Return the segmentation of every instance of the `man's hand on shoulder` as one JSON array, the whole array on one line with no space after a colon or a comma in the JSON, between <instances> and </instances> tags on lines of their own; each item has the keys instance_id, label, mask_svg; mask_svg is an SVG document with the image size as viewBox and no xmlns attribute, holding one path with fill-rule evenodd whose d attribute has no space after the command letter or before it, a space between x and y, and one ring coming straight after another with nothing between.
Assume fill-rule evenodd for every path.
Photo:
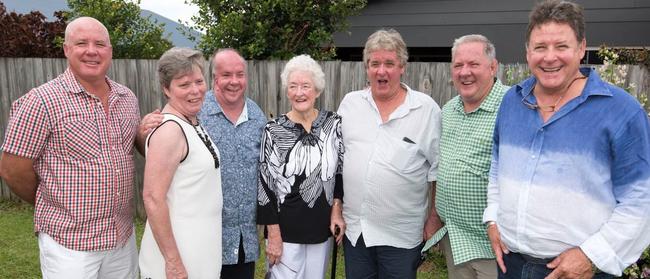
<instances>
[{"instance_id":1,"label":"man's hand on shoulder","mask_svg":"<svg viewBox=\"0 0 650 279\"><path fill-rule=\"evenodd\" d=\"M575 247L565 251L548 264L547 263L547 268L554 269L552 273L547 276L546 279L564 278L571 279L575 278L586 279L592 278L594 275L592 271L591 263L589 259L579 247Z\"/></svg>"},{"instance_id":2,"label":"man's hand on shoulder","mask_svg":"<svg viewBox=\"0 0 650 279\"><path fill-rule=\"evenodd\" d=\"M155 128L160 125L164 117L161 112L160 109L157 109L144 116L141 121L138 129L138 133L144 138Z\"/></svg>"},{"instance_id":3,"label":"man's hand on shoulder","mask_svg":"<svg viewBox=\"0 0 650 279\"><path fill-rule=\"evenodd\" d=\"M136 146L139 152L144 156L144 143L146 138L153 130L155 128L159 126L163 120L164 117L160 110L161 109L156 109L142 118L138 127L138 132L136 140Z\"/></svg>"}]
</instances>

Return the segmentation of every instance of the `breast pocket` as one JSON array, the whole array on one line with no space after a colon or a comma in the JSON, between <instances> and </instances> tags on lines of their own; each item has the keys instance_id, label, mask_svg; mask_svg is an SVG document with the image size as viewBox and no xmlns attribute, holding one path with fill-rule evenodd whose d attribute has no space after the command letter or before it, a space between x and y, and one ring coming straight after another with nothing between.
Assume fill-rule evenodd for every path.
<instances>
[{"instance_id":1,"label":"breast pocket","mask_svg":"<svg viewBox=\"0 0 650 279\"><path fill-rule=\"evenodd\" d=\"M129 154L133 154L134 141L135 141L137 135L137 131L139 123L139 118L132 117L130 118L124 118L119 121L120 126L122 146L125 150L124 151Z\"/></svg>"},{"instance_id":2,"label":"breast pocket","mask_svg":"<svg viewBox=\"0 0 650 279\"><path fill-rule=\"evenodd\" d=\"M100 153L101 144L99 136L98 124L95 120L89 119L71 119L64 124L64 129L65 153L73 159L81 161L89 161L97 158Z\"/></svg>"},{"instance_id":3,"label":"breast pocket","mask_svg":"<svg viewBox=\"0 0 650 279\"><path fill-rule=\"evenodd\" d=\"M387 164L400 171L405 172L418 168L421 163L418 163L418 145L413 142L408 142L404 140L389 136L384 136L379 139L377 148L381 157Z\"/></svg>"}]
</instances>

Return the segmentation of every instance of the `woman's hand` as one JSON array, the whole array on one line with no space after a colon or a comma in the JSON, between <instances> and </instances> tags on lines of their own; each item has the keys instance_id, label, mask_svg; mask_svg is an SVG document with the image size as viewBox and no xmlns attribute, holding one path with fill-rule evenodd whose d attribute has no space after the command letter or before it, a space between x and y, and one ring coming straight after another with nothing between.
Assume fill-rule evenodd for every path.
<instances>
[{"instance_id":1,"label":"woman's hand","mask_svg":"<svg viewBox=\"0 0 650 279\"><path fill-rule=\"evenodd\" d=\"M342 215L342 201L339 199L334 199L331 211L330 230L335 238L336 244L339 245L342 243L343 237L345 234L346 225L344 219ZM339 230L337 234L337 232L337 226Z\"/></svg>"},{"instance_id":2,"label":"woman's hand","mask_svg":"<svg viewBox=\"0 0 650 279\"><path fill-rule=\"evenodd\" d=\"M176 258L174 259L166 260L165 262L165 266L166 278L169 279L188 279L187 271L186 270L180 258Z\"/></svg>"},{"instance_id":3,"label":"woman's hand","mask_svg":"<svg viewBox=\"0 0 650 279\"><path fill-rule=\"evenodd\" d=\"M269 265L273 265L279 263L282 255L282 243L283 243L280 230L279 225L267 225L268 236L268 240L265 251L269 262Z\"/></svg>"}]
</instances>

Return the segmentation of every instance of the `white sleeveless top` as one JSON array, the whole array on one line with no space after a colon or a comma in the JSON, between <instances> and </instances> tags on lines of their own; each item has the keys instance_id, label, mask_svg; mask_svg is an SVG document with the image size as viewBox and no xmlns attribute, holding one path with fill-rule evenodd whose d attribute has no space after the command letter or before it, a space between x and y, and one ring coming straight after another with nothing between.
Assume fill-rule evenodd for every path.
<instances>
[{"instance_id":1,"label":"white sleeveless top","mask_svg":"<svg viewBox=\"0 0 650 279\"><path fill-rule=\"evenodd\" d=\"M178 123L184 132L188 148L187 157L179 164L167 193L167 202L173 234L180 253L181 258L190 278L220 278L222 252L221 247L222 238L221 234L222 212L221 168L216 169L213 157L195 130L203 132L202 128L197 126L196 130L192 125L172 114L164 114L163 123L170 121ZM165 279L165 263L154 238L148 220L141 243L139 262L141 278ZM146 140L145 147L147 152L150 136L155 132L155 128ZM219 159L220 157L216 145L210 141Z\"/></svg>"}]
</instances>

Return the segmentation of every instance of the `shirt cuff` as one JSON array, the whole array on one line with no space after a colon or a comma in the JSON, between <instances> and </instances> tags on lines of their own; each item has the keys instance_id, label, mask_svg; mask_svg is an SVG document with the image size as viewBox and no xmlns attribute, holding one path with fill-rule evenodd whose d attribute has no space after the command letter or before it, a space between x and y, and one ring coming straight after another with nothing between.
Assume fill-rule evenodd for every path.
<instances>
[{"instance_id":1,"label":"shirt cuff","mask_svg":"<svg viewBox=\"0 0 650 279\"><path fill-rule=\"evenodd\" d=\"M483 216L482 222L485 223L489 221L497 221L497 217L498 205L496 204L492 205L488 205L484 211Z\"/></svg>"},{"instance_id":2,"label":"shirt cuff","mask_svg":"<svg viewBox=\"0 0 650 279\"><path fill-rule=\"evenodd\" d=\"M600 233L595 233L579 246L580 248L590 260L599 270L617 276L621 276L625 266L620 266L620 262L615 251L611 247L608 242L604 239Z\"/></svg>"}]
</instances>

